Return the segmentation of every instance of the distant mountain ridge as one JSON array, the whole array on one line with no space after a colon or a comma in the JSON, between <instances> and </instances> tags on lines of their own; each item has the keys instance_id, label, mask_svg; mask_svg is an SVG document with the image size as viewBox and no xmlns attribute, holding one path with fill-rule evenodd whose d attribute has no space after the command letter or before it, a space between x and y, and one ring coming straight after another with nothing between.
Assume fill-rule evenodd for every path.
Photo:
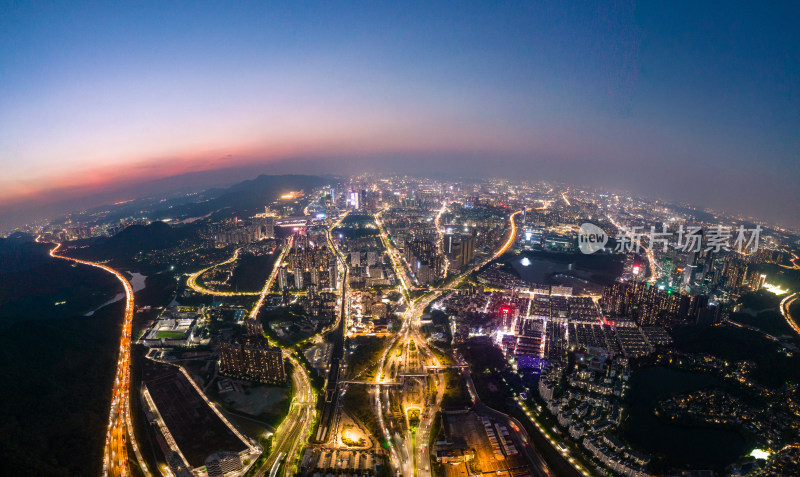
<instances>
[{"instance_id":1,"label":"distant mountain ridge","mask_svg":"<svg viewBox=\"0 0 800 477\"><path fill-rule=\"evenodd\" d=\"M191 235L186 228L180 227L174 228L159 220L148 225L133 225L126 228L110 238L100 246L120 252L124 250L134 251L147 251L161 249L170 248L178 244L181 239L187 238Z\"/></svg>"},{"instance_id":2,"label":"distant mountain ridge","mask_svg":"<svg viewBox=\"0 0 800 477\"><path fill-rule=\"evenodd\" d=\"M44 253L36 253L32 251L37 248L45 249L49 245L43 244L36 244L32 236L19 232L17 232L5 238L0 237L0 274L26 269L47 262L50 258Z\"/></svg>"},{"instance_id":3,"label":"distant mountain ridge","mask_svg":"<svg viewBox=\"0 0 800 477\"><path fill-rule=\"evenodd\" d=\"M153 218L168 218L179 219L191 217L198 217L223 211L228 215L248 216L265 211L264 207L278 199L281 195L290 191L303 190L307 192L325 185L337 183L337 179L332 176L288 175L260 175L254 179L241 182L224 189L211 189L204 191L203 195L211 198L202 202L187 204L164 210L155 211Z\"/></svg>"},{"instance_id":4,"label":"distant mountain ridge","mask_svg":"<svg viewBox=\"0 0 800 477\"><path fill-rule=\"evenodd\" d=\"M178 245L181 240L192 238L197 230L197 224L184 224L170 225L159 219L169 218L177 221L192 217L200 217L212 214L211 218L215 219L234 216L245 217L263 212L265 207L275 201L281 195L290 191L303 190L307 192L327 184L333 184L335 179L331 177L296 175L285 175L275 176L261 175L254 179L241 182L224 189L209 189L198 195L204 199L200 202L168 207L154 211L148 215L154 221L148 225L134 225L127 227L110 238L102 238L92 239L88 249L75 249L72 254L86 258L101 257L129 258L140 252L169 249Z\"/></svg>"},{"instance_id":5,"label":"distant mountain ridge","mask_svg":"<svg viewBox=\"0 0 800 477\"><path fill-rule=\"evenodd\" d=\"M260 175L256 179L244 181L228 188L225 193L213 202L233 208L237 212L243 212L247 213L262 212L265 206L274 201L281 195L290 191L301 190L308 192L331 182L332 177L301 175L284 175L276 176Z\"/></svg>"}]
</instances>

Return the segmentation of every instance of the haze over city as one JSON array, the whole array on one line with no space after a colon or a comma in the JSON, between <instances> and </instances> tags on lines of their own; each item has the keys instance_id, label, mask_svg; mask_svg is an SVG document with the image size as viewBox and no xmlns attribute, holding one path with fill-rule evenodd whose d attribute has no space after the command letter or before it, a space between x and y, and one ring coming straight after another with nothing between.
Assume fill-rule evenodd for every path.
<instances>
[{"instance_id":1,"label":"haze over city","mask_svg":"<svg viewBox=\"0 0 800 477\"><path fill-rule=\"evenodd\" d=\"M56 211L70 198L80 207L128 199L142 183L187 172L254 166L261 172L361 172L451 173L466 177L498 176L559 180L585 186L602 185L797 226L800 116L798 6L791 1L763 8L743 2L621 2L563 6L561 2L392 4L387 2L283 4L188 5L144 2L133 5L7 4L3 7L0 94L1 220L15 224Z\"/></svg>"},{"instance_id":2,"label":"haze over city","mask_svg":"<svg viewBox=\"0 0 800 477\"><path fill-rule=\"evenodd\" d=\"M793 477L800 475L800 40L800 2L622 2L69 2L0 4L0 457L4 475L142 477Z\"/></svg>"}]
</instances>

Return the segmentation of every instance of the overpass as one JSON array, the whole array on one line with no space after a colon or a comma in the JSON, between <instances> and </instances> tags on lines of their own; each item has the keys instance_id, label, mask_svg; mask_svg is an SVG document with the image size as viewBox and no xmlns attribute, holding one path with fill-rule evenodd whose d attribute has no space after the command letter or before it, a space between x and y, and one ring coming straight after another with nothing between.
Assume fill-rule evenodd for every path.
<instances>
[{"instance_id":1,"label":"overpass","mask_svg":"<svg viewBox=\"0 0 800 477\"><path fill-rule=\"evenodd\" d=\"M359 385L380 386L402 386L404 382L400 381L373 381L351 380L340 380L338 384L355 384Z\"/></svg>"},{"instance_id":2,"label":"overpass","mask_svg":"<svg viewBox=\"0 0 800 477\"><path fill-rule=\"evenodd\" d=\"M469 365L463 364L465 365L459 365L453 364L455 365L450 365L428 366L424 366L425 369L429 371L433 371L449 369L465 369L469 368Z\"/></svg>"}]
</instances>

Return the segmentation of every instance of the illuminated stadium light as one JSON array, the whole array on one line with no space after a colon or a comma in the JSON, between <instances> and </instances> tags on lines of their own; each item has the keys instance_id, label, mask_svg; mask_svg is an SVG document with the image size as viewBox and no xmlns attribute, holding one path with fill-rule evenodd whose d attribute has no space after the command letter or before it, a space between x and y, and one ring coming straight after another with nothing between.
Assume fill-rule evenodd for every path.
<instances>
[{"instance_id":1,"label":"illuminated stadium light","mask_svg":"<svg viewBox=\"0 0 800 477\"><path fill-rule=\"evenodd\" d=\"M781 288L780 286L767 283L763 284L763 288L774 294L779 296L788 293L788 290Z\"/></svg>"},{"instance_id":2,"label":"illuminated stadium light","mask_svg":"<svg viewBox=\"0 0 800 477\"><path fill-rule=\"evenodd\" d=\"M753 449L749 456L756 458L754 459L767 460L771 454L769 450L765 450L759 449L755 448L757 449Z\"/></svg>"}]
</instances>

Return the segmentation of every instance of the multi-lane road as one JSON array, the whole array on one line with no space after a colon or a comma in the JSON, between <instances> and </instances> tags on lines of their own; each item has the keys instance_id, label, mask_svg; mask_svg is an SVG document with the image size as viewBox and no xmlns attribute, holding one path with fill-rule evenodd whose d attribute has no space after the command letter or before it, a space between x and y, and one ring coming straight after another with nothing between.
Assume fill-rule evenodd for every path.
<instances>
[{"instance_id":1,"label":"multi-lane road","mask_svg":"<svg viewBox=\"0 0 800 477\"><path fill-rule=\"evenodd\" d=\"M402 259L396 248L392 245L386 232L380 217L383 210L374 215L375 222L379 229L379 234L384 247L386 250L398 281L400 290L407 303L411 300L410 293L410 287L413 283L407 273L402 263Z\"/></svg>"},{"instance_id":2,"label":"multi-lane road","mask_svg":"<svg viewBox=\"0 0 800 477\"><path fill-rule=\"evenodd\" d=\"M800 325L799 325L796 317L792 317L790 313L790 307L798 298L799 293L796 292L789 295L782 300L779 307L781 315L783 316L789 326L800 336Z\"/></svg>"},{"instance_id":3,"label":"multi-lane road","mask_svg":"<svg viewBox=\"0 0 800 477\"><path fill-rule=\"evenodd\" d=\"M284 349L282 354L292 365L292 381L294 393L289 412L276 431L273 448L266 460L256 471L256 475L260 477L267 475L275 477L282 468L285 476L294 475L299 451L309 439L310 424L314 418L315 394L305 367L294 355L292 351ZM260 292L219 292L198 286L195 281L201 274L215 266L230 263L237 260L239 248L230 259L192 274L187 281L188 286L199 293L221 296L258 295L258 300L249 313L249 319L256 319L273 285L285 258L293 246L294 235L288 239L274 264L273 268Z\"/></svg>"},{"instance_id":4,"label":"multi-lane road","mask_svg":"<svg viewBox=\"0 0 800 477\"><path fill-rule=\"evenodd\" d=\"M420 319L426 307L444 293L453 289L469 274L502 255L510 249L517 236L516 217L524 211L519 210L511 214L509 219L510 227L508 237L493 255L447 281L443 287L432 291L408 303L401 328L384 350L379 361L379 381L394 382L413 376L422 382L422 390L428 387L428 369L443 367L420 330L421 324ZM421 396L407 396L408 385L404 385L398 398L405 415L409 408L420 408L421 419L415 433L408 427L403 436L399 436L392 422L390 392L387 386L376 385L374 389L376 396L373 404L386 441L396 443L390 450L391 463L394 468L405 476L430 477L428 444L434 417L439 411L446 383L442 374L433 374L436 391L432 400L428 399L429 392L423 392ZM391 243L380 219L376 218L379 232L399 281L404 296L408 299L407 276L399 258L399 254ZM437 230L442 234L439 220L446 207L437 212L436 220ZM392 352L399 347L401 351L399 356ZM409 359L413 352L415 359ZM405 419L408 425L408 415Z\"/></svg>"},{"instance_id":5,"label":"multi-lane road","mask_svg":"<svg viewBox=\"0 0 800 477\"><path fill-rule=\"evenodd\" d=\"M401 328L383 354L380 361L380 379L388 381L412 374L427 375L426 368L442 368L441 364L420 330L420 318L425 308L443 293L454 288L465 276L506 252L513 244L517 234L515 219L521 210L510 215L510 229L508 238L493 256L451 279L441 288L432 291L410 302L410 280L401 262L400 255L388 239L379 218L376 217L381 236L407 302L407 307ZM126 294L126 305L107 433L103 461L103 476L131 476L127 444L133 449L144 475L151 475L141 455L133 433L130 414L130 343L134 305L133 289L127 279L119 272L103 264L71 258L57 253L62 244L57 244L50 252L50 256L100 268L114 275L122 284ZM255 475L275 477L281 468L287 477L295 471L300 451L309 438L310 425L315 416L315 395L305 368L290 351L284 350L285 357L292 363L293 371L291 378L295 392L289 414L276 431L274 445L270 455ZM401 396L404 407L420 407L421 420L415 435L409 431L400 436L396 432L390 433L383 419L385 411L389 409L388 388L377 386L376 412L389 442L395 442L397 449L392 448L393 466L406 475L430 476L427 444L433 419L439 409L445 387L444 376L437 374L433 376L437 390L432 400L424 393L413 402ZM293 242L291 237L280 254L261 292L218 292L197 285L197 278L212 267L208 267L190 275L186 285L198 293L222 296L258 295L258 299L250 314L251 319L256 319L277 276L280 267ZM387 353L397 345L405 349L404 360L399 360L393 355L387 361ZM238 258L239 248L231 258L215 266L233 262ZM338 257L346 267L342 256L331 239L331 244ZM427 384L427 379L420 376L423 390ZM344 292L342 298L342 309L346 308ZM339 319L344 321L346 312L342 311ZM437 214L437 219L444 212L444 206ZM417 357L413 360L408 360L411 354ZM389 378L389 368L395 370ZM415 348L411 353L412 341Z\"/></svg>"},{"instance_id":6,"label":"multi-lane road","mask_svg":"<svg viewBox=\"0 0 800 477\"><path fill-rule=\"evenodd\" d=\"M293 234L288 240L284 248L281 252L273 267L273 268L260 293L258 293L259 298L249 315L251 319L256 319L259 312L271 288L273 283L279 272L282 262L293 246L294 236Z\"/></svg>"},{"instance_id":7,"label":"multi-lane road","mask_svg":"<svg viewBox=\"0 0 800 477\"><path fill-rule=\"evenodd\" d=\"M241 250L241 248L237 248L231 258L224 261L200 270L190 275L189 276L186 283L188 287L197 293L218 296L250 296L259 295L259 292L233 292L212 290L201 286L197 284L197 280L202 274L211 269L219 266L228 264L236 261Z\"/></svg>"},{"instance_id":8,"label":"multi-lane road","mask_svg":"<svg viewBox=\"0 0 800 477\"><path fill-rule=\"evenodd\" d=\"M316 397L307 372L304 366L291 352L284 350L284 355L292 363L293 369L292 381L295 392L289 413L275 433L275 443L265 463L258 469L257 476L262 477L269 473L269 477L277 477L282 467L284 476L295 475L299 470L297 464L300 457L299 453L311 437L312 422L316 415ZM336 221L327 231L328 242L342 266L341 307L337 322L331 327L322 331L322 335L329 331L340 332L347 319L346 301L347 285L347 266L343 256L330 235L330 231L340 225L346 214ZM255 318L286 254L291 247L291 240L276 263L275 268L263 290L258 302L251 312L251 318ZM334 389L338 378L334 375L333 380Z\"/></svg>"},{"instance_id":9,"label":"multi-lane road","mask_svg":"<svg viewBox=\"0 0 800 477\"><path fill-rule=\"evenodd\" d=\"M314 416L314 392L307 372L304 365L295 357L292 351L284 349L283 355L292 365L292 379L294 394L289 413L275 432L274 446L265 462L257 471L256 476L264 476L268 471L271 477L275 477L283 464L283 475L293 475L299 450L309 438L309 428ZM259 294L259 298L249 315L251 319L256 319L277 276L284 259L293 246L294 235L288 239L284 248L275 263L273 269Z\"/></svg>"},{"instance_id":10,"label":"multi-lane road","mask_svg":"<svg viewBox=\"0 0 800 477\"><path fill-rule=\"evenodd\" d=\"M274 444L269 456L264 463L258 470L255 475L262 477L269 473L270 477L275 477L283 465L283 475L287 476L294 475L296 471L296 463L299 456L298 453L309 439L309 434L315 411L315 396L307 373L303 365L291 353L284 351L284 355L291 363L293 367L292 380L294 395L289 412L284 420L275 432Z\"/></svg>"},{"instance_id":11,"label":"multi-lane road","mask_svg":"<svg viewBox=\"0 0 800 477\"><path fill-rule=\"evenodd\" d=\"M102 472L104 476L127 476L131 475L128 452L128 443L133 450L142 473L148 476L151 475L142 456L135 438L130 413L130 353L132 322L134 311L134 293L129 281L119 272L104 264L72 258L58 253L61 246L59 242L50 251L51 257L70 261L99 268L113 275L122 285L125 291L126 301L115 376L111 397L111 405L105 442L103 460L103 468Z\"/></svg>"}]
</instances>

